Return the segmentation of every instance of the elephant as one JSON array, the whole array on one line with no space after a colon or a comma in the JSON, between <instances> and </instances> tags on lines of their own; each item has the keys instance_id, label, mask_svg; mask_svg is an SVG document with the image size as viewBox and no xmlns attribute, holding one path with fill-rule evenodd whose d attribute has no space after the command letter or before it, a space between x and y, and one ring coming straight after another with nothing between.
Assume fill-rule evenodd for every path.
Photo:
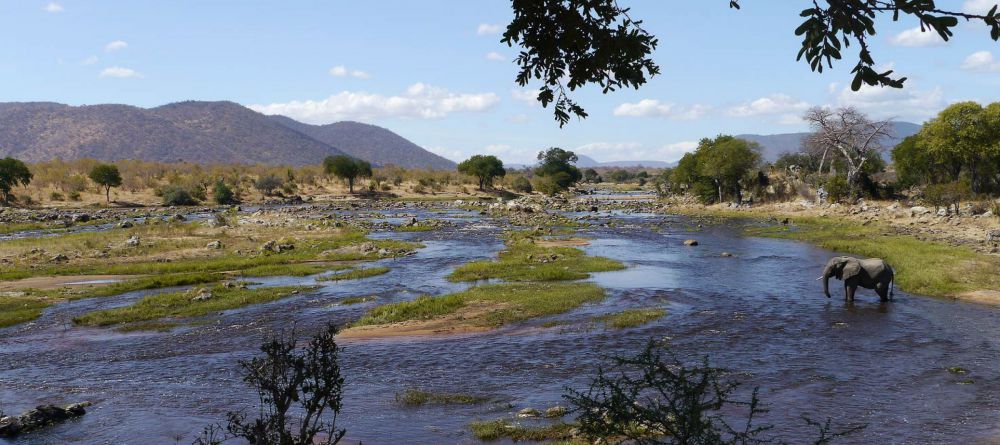
<instances>
[{"instance_id":1,"label":"elephant","mask_svg":"<svg viewBox=\"0 0 1000 445\"><path fill-rule=\"evenodd\" d=\"M827 297L831 297L828 284L830 277L836 277L844 282L845 300L853 301L856 290L858 286L870 289L874 289L882 301L889 301L893 296L894 272L890 265L883 260L877 258L861 259L845 256L830 258L825 267L822 276L816 280L824 280L824 292Z\"/></svg>"}]
</instances>

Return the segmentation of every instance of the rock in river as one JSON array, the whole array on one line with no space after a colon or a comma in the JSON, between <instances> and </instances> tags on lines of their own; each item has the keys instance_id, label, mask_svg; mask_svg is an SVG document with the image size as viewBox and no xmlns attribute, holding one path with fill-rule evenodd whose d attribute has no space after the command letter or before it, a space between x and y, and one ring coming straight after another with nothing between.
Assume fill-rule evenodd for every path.
<instances>
[{"instance_id":1,"label":"rock in river","mask_svg":"<svg viewBox=\"0 0 1000 445\"><path fill-rule=\"evenodd\" d=\"M62 422L71 418L82 416L86 413L85 407L90 406L90 402L84 402L61 407L50 405L41 405L32 410L26 412L20 416L8 416L0 418L0 437L15 437L21 434L42 428L51 425Z\"/></svg>"}]
</instances>

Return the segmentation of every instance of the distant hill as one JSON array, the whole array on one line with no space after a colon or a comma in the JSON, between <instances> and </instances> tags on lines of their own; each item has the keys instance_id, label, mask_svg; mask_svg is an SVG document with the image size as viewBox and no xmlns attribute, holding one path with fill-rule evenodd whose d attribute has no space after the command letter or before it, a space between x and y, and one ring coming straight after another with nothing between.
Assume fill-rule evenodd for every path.
<instances>
[{"instance_id":1,"label":"distant hill","mask_svg":"<svg viewBox=\"0 0 1000 445\"><path fill-rule=\"evenodd\" d=\"M454 163L432 154L390 131L379 127L351 122L317 126L302 124L284 117L267 116L232 102L187 101L149 108L113 104L78 106L42 102L30 103L0 103L0 157L10 156L31 162L60 158L65 159L90 158L105 160L135 159L166 162L174 162L303 165L320 163L327 156L348 154L379 165L391 163L405 167L454 168Z\"/></svg>"},{"instance_id":2,"label":"distant hill","mask_svg":"<svg viewBox=\"0 0 1000 445\"><path fill-rule=\"evenodd\" d=\"M748 134L736 135L736 137L756 142L762 146L762 155L766 161L774 161L782 154L788 152L794 152L799 150L804 139L809 133L792 133L765 135ZM882 142L886 147L893 147L907 137L919 132L921 125L907 122L892 122L892 131L893 137ZM888 152L883 155L888 157Z\"/></svg>"},{"instance_id":3,"label":"distant hill","mask_svg":"<svg viewBox=\"0 0 1000 445\"><path fill-rule=\"evenodd\" d=\"M583 168L612 167L620 167L624 168L635 167L664 168L671 167L673 163L661 161L649 160L627 161L614 161L600 162L586 155L577 154L578 158L577 166Z\"/></svg>"},{"instance_id":4,"label":"distant hill","mask_svg":"<svg viewBox=\"0 0 1000 445\"><path fill-rule=\"evenodd\" d=\"M334 147L352 156L380 165L392 164L407 167L452 170L456 168L456 163L426 150L393 132L379 126L349 121L338 122L325 125L312 125L299 122L284 116L276 115L270 117L273 121Z\"/></svg>"}]
</instances>

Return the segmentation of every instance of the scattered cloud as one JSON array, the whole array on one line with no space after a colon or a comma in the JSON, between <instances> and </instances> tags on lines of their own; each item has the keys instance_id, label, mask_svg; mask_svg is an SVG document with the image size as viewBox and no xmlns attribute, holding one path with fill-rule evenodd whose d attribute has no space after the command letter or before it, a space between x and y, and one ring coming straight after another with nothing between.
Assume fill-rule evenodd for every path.
<instances>
[{"instance_id":1,"label":"scattered cloud","mask_svg":"<svg viewBox=\"0 0 1000 445\"><path fill-rule=\"evenodd\" d=\"M990 51L978 51L968 56L962 63L961 68L968 71L989 72L1000 72L1000 62L996 61L993 55Z\"/></svg>"},{"instance_id":2,"label":"scattered cloud","mask_svg":"<svg viewBox=\"0 0 1000 445\"><path fill-rule=\"evenodd\" d=\"M55 2L49 2L44 8L45 11L51 13L60 13L64 11L64 8L59 4Z\"/></svg>"},{"instance_id":3,"label":"scattered cloud","mask_svg":"<svg viewBox=\"0 0 1000 445\"><path fill-rule=\"evenodd\" d=\"M909 119L922 119L935 115L944 105L943 90L939 87L929 90L918 90L915 85L908 84L907 88L901 89L863 85L857 92L853 91L848 87L843 88L835 99L837 106L852 106L872 115L877 118L886 118L895 117Z\"/></svg>"},{"instance_id":4,"label":"scattered cloud","mask_svg":"<svg viewBox=\"0 0 1000 445\"><path fill-rule=\"evenodd\" d=\"M106 68L100 72L99 76L102 77L129 78L138 78L142 77L141 74L134 70L129 68L117 67L109 67L111 68Z\"/></svg>"},{"instance_id":5,"label":"scattered cloud","mask_svg":"<svg viewBox=\"0 0 1000 445\"><path fill-rule=\"evenodd\" d=\"M495 52L490 52L486 54L486 58L487 60L496 61L505 61L506 59L504 56L499 53L494 51Z\"/></svg>"},{"instance_id":6,"label":"scattered cloud","mask_svg":"<svg viewBox=\"0 0 1000 445\"><path fill-rule=\"evenodd\" d=\"M460 150L438 146L432 146L430 147L424 147L429 151L433 153L446 158L455 162L459 162L469 157Z\"/></svg>"},{"instance_id":7,"label":"scattered cloud","mask_svg":"<svg viewBox=\"0 0 1000 445\"><path fill-rule=\"evenodd\" d=\"M540 103L537 99L538 91L534 90L526 89L522 88L516 89L511 89L511 96L516 100L524 103L528 105L541 107Z\"/></svg>"},{"instance_id":8,"label":"scattered cloud","mask_svg":"<svg viewBox=\"0 0 1000 445\"><path fill-rule=\"evenodd\" d=\"M673 103L662 103L658 100L652 99L644 99L636 103L624 103L615 108L613 112L614 116L641 117L663 117L681 120L692 120L700 118L710 111L711 107L699 104L692 105L687 107L679 106Z\"/></svg>"},{"instance_id":9,"label":"scattered cloud","mask_svg":"<svg viewBox=\"0 0 1000 445\"><path fill-rule=\"evenodd\" d=\"M730 116L739 117L748 117L768 115L791 114L801 113L810 107L809 103L805 101L796 99L784 94L775 94L770 96L764 97L729 108L727 112Z\"/></svg>"},{"instance_id":10,"label":"scattered cloud","mask_svg":"<svg viewBox=\"0 0 1000 445\"><path fill-rule=\"evenodd\" d=\"M502 28L500 24L488 24L484 23L478 25L477 30L477 35L489 35L501 33L500 32Z\"/></svg>"},{"instance_id":11,"label":"scattered cloud","mask_svg":"<svg viewBox=\"0 0 1000 445\"><path fill-rule=\"evenodd\" d=\"M366 79L370 77L368 73L364 71L354 69L354 70L348 68L342 65L333 67L329 70L329 74L336 77L348 77L348 76L361 79Z\"/></svg>"},{"instance_id":12,"label":"scattered cloud","mask_svg":"<svg viewBox=\"0 0 1000 445\"><path fill-rule=\"evenodd\" d=\"M108 43L105 47L105 51L110 52L117 51L126 48L128 45L128 43L122 40L116 40Z\"/></svg>"},{"instance_id":13,"label":"scattered cloud","mask_svg":"<svg viewBox=\"0 0 1000 445\"><path fill-rule=\"evenodd\" d=\"M975 14L979 14L981 15L986 13L994 6L998 4L998 0L966 0L963 5L963 11L967 13Z\"/></svg>"},{"instance_id":14,"label":"scattered cloud","mask_svg":"<svg viewBox=\"0 0 1000 445\"><path fill-rule=\"evenodd\" d=\"M655 161L672 162L681 158L683 154L692 151L697 147L698 143L694 141L684 141L651 148L636 142L619 142L615 143L603 142L597 142L586 144L577 147L572 151L592 157L599 162L620 161Z\"/></svg>"},{"instance_id":15,"label":"scattered cloud","mask_svg":"<svg viewBox=\"0 0 1000 445\"><path fill-rule=\"evenodd\" d=\"M919 26L914 28L908 29L897 34L890 39L890 43L894 45L908 47L921 47L942 45L946 43L936 32L929 28L923 30Z\"/></svg>"},{"instance_id":16,"label":"scattered cloud","mask_svg":"<svg viewBox=\"0 0 1000 445\"><path fill-rule=\"evenodd\" d=\"M99 60L98 57L94 56L89 56L91 57L88 57L82 61L81 60L81 64L86 65L92 65L96 64Z\"/></svg>"},{"instance_id":17,"label":"scattered cloud","mask_svg":"<svg viewBox=\"0 0 1000 445\"><path fill-rule=\"evenodd\" d=\"M409 87L404 94L392 96L363 92L344 91L321 100L310 100L262 105L252 105L248 107L265 114L279 114L310 123L326 123L346 119L369 120L398 117L402 118L433 119L442 118L455 113L480 112L492 109L501 101L496 93L454 93L442 88L422 83L416 83Z\"/></svg>"}]
</instances>

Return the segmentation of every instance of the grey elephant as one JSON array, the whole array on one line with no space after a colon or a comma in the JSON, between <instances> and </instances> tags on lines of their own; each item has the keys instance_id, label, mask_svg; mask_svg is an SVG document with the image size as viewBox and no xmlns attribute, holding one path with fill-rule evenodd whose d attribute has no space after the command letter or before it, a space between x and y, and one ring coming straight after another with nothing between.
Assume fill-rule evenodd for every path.
<instances>
[{"instance_id":1,"label":"grey elephant","mask_svg":"<svg viewBox=\"0 0 1000 445\"><path fill-rule=\"evenodd\" d=\"M828 284L831 277L836 277L844 282L845 300L853 301L856 290L858 286L870 289L874 289L882 301L887 301L893 297L894 272L891 266L883 260L877 258L861 259L845 256L833 257L827 262L822 275L818 280L824 280L824 292L827 297L831 297Z\"/></svg>"}]
</instances>

